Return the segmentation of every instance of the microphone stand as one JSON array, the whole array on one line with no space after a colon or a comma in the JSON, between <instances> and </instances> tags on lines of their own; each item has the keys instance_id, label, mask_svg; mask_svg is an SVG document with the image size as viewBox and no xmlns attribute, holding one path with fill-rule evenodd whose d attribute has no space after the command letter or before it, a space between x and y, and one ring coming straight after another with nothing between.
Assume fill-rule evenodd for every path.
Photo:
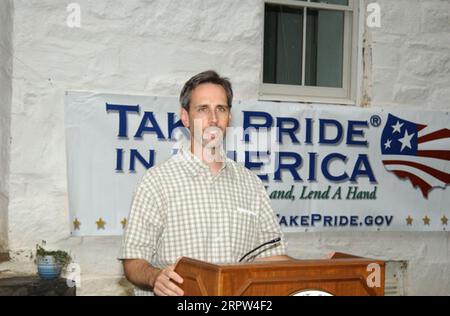
<instances>
[{"instance_id":1,"label":"microphone stand","mask_svg":"<svg viewBox=\"0 0 450 316\"><path fill-rule=\"evenodd\" d=\"M244 255L239 261L240 262L242 262L246 257L254 252L259 249L263 247L268 245L277 243L281 241L281 238L279 237L264 243L253 249Z\"/></svg>"}]
</instances>

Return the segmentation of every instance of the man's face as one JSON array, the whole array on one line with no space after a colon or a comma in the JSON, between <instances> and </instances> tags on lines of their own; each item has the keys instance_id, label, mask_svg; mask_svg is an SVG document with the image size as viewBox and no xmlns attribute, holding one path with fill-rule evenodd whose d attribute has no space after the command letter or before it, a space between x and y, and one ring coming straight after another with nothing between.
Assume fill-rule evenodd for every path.
<instances>
[{"instance_id":1,"label":"man's face","mask_svg":"<svg viewBox=\"0 0 450 316\"><path fill-rule=\"evenodd\" d=\"M210 83L206 83L200 85L192 91L189 112L182 108L181 111L181 118L184 126L188 128L196 142L201 143L203 147L209 143L216 142L213 140L219 140L220 136L224 137L231 118L230 110L228 106L226 92L222 86Z\"/></svg>"}]
</instances>

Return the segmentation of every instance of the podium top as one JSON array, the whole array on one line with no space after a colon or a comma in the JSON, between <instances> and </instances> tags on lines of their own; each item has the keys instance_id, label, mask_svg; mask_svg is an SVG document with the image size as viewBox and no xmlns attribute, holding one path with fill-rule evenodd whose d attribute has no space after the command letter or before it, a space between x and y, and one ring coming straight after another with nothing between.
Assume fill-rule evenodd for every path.
<instances>
[{"instance_id":1,"label":"podium top","mask_svg":"<svg viewBox=\"0 0 450 316\"><path fill-rule=\"evenodd\" d=\"M251 268L256 268L260 269L269 268L273 268L275 264L277 267L289 269L290 268L313 267L342 266L356 266L367 265L375 263L384 266L384 261L374 259L359 257L343 253L333 253L329 258L319 259L303 259L272 261L256 261L248 263L211 263L187 257L183 257L179 259L175 267L175 271L179 265L185 264L201 266L204 269L213 271L230 270L237 270L245 267L246 269Z\"/></svg>"},{"instance_id":2,"label":"podium top","mask_svg":"<svg viewBox=\"0 0 450 316\"><path fill-rule=\"evenodd\" d=\"M334 253L324 259L310 260L260 261L248 263L236 263L214 264L186 257L182 257L175 266L175 271L184 278L184 283L180 285L187 295L251 296L270 295L293 295L299 291L318 290L334 295L384 295L384 277L385 265L384 261L358 257L341 253ZM368 282L373 263L379 275L380 284L373 288Z\"/></svg>"}]
</instances>

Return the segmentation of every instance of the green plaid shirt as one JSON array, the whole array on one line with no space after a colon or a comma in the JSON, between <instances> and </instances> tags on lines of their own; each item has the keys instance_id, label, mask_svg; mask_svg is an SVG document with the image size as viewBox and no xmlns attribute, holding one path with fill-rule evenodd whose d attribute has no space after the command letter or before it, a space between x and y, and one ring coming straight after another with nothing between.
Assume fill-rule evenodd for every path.
<instances>
[{"instance_id":1,"label":"green plaid shirt","mask_svg":"<svg viewBox=\"0 0 450 316\"><path fill-rule=\"evenodd\" d=\"M182 148L178 153L163 163L148 170L137 187L132 204L127 227L124 234L121 251L119 259L145 259L154 267L163 268L175 263L178 258L184 256L213 263L235 263L249 251L261 244L277 237L283 238L280 243L262 249L256 255L262 257L286 254L286 243L269 201L266 191L260 179L243 166L229 159L225 161L219 173L215 176L210 172L209 167L192 154L188 149ZM135 295L152 295L152 292L135 289Z\"/></svg>"}]
</instances>

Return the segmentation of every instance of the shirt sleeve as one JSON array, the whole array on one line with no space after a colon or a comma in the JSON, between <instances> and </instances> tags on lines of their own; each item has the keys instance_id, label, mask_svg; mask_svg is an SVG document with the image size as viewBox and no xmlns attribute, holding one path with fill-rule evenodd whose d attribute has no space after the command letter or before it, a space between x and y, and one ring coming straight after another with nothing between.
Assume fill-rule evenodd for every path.
<instances>
[{"instance_id":1,"label":"shirt sleeve","mask_svg":"<svg viewBox=\"0 0 450 316\"><path fill-rule=\"evenodd\" d=\"M128 222L122 240L122 244L118 260L129 259L143 259L150 262L156 250L158 242L164 226L162 218L163 200L163 196L159 191L160 189L155 180L155 175L151 175L148 171L142 179L135 192L132 203Z\"/></svg>"},{"instance_id":2,"label":"shirt sleeve","mask_svg":"<svg viewBox=\"0 0 450 316\"><path fill-rule=\"evenodd\" d=\"M259 218L259 243L262 244L269 241L279 237L282 238L280 242L263 248L255 257L260 258L268 257L273 256L286 255L287 243L284 236L280 226L277 220L274 212L270 204L270 200L262 183L260 183L259 194L260 203Z\"/></svg>"}]
</instances>

